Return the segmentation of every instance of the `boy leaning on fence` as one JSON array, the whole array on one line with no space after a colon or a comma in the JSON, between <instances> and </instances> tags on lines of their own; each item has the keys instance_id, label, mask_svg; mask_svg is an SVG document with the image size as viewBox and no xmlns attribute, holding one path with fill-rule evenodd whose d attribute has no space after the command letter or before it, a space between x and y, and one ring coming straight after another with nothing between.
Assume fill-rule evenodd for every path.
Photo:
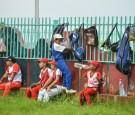
<instances>
[{"instance_id":1,"label":"boy leaning on fence","mask_svg":"<svg viewBox=\"0 0 135 115\"><path fill-rule=\"evenodd\" d=\"M40 101L44 100L42 101L49 101L50 97L54 96L61 93L62 92L61 88L62 82L62 75L61 71L57 68L55 60L53 60L47 63L51 64L51 68L53 72L52 73L52 74L49 78L45 84L40 90L38 96L38 100Z\"/></svg>"},{"instance_id":2,"label":"boy leaning on fence","mask_svg":"<svg viewBox=\"0 0 135 115\"><path fill-rule=\"evenodd\" d=\"M62 86L63 84L63 89L66 90L66 93L75 93L76 91L77 90L73 90L72 87L72 76L70 71L63 57L62 52L64 52L64 50L72 51L71 50L71 48L67 48L63 46L61 46L62 39L63 39L61 35L60 34L56 34L52 37L54 37L54 41L52 45L52 50L51 48L53 58L56 62L56 65L60 70L63 74L63 82Z\"/></svg>"},{"instance_id":3,"label":"boy leaning on fence","mask_svg":"<svg viewBox=\"0 0 135 115\"><path fill-rule=\"evenodd\" d=\"M92 103L91 99L91 95L94 95L98 93L99 84L101 84L101 77L102 79L101 73L97 71L97 69L99 66L99 62L95 60L90 61L92 62L88 62L90 63L89 68L89 70L83 74L83 77L82 75L81 79L87 77L88 82L87 85L87 86L84 90L80 91L79 97L80 99L80 105L83 105L84 104L84 100L86 100L87 104L87 105L91 105Z\"/></svg>"},{"instance_id":4,"label":"boy leaning on fence","mask_svg":"<svg viewBox=\"0 0 135 115\"><path fill-rule=\"evenodd\" d=\"M51 75L52 71L51 69L47 67L48 65L48 59L47 58L43 58L37 61L39 64L40 69L41 67L40 76L39 74L40 81L36 82L38 83L33 83L32 86L27 88L27 97L30 98L34 99L35 101L37 99L40 88L42 88L43 87L45 83Z\"/></svg>"},{"instance_id":5,"label":"boy leaning on fence","mask_svg":"<svg viewBox=\"0 0 135 115\"><path fill-rule=\"evenodd\" d=\"M15 90L20 88L21 86L22 79L22 75L20 67L16 62L16 60L13 56L9 56L5 61L6 61L6 67L7 65L6 70L6 71L4 75L2 77L0 81L0 90L4 90L3 96L7 96L10 92L10 90Z\"/></svg>"}]
</instances>

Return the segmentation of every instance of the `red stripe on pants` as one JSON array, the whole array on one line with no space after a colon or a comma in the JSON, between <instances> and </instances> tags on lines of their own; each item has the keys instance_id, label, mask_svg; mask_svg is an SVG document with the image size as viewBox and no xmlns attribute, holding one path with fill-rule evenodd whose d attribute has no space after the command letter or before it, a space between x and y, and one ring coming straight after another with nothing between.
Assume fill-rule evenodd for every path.
<instances>
[{"instance_id":1,"label":"red stripe on pants","mask_svg":"<svg viewBox=\"0 0 135 115\"><path fill-rule=\"evenodd\" d=\"M92 101L91 100L91 95L97 94L98 90L98 88L87 88L81 91L80 92L79 96L80 100L80 105L83 105L83 99L82 101L83 97L84 96L88 105L91 105Z\"/></svg>"},{"instance_id":2,"label":"red stripe on pants","mask_svg":"<svg viewBox=\"0 0 135 115\"><path fill-rule=\"evenodd\" d=\"M0 90L4 90L3 96L7 96L10 92L11 89L15 90L13 89L19 89L21 86L21 82L12 82L10 86L6 86L11 82L7 82L5 83L1 83L0 86Z\"/></svg>"},{"instance_id":3,"label":"red stripe on pants","mask_svg":"<svg viewBox=\"0 0 135 115\"><path fill-rule=\"evenodd\" d=\"M38 85L37 86L32 88L33 89L29 88L31 87L27 88L27 97L30 98L35 99L36 101L40 88L42 88L42 86Z\"/></svg>"}]
</instances>

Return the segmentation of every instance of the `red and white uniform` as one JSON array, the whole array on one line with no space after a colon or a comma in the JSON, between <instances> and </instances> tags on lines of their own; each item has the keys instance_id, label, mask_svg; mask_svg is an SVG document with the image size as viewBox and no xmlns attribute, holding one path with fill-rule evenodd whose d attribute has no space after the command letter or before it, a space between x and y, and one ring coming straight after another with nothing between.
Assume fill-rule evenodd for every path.
<instances>
[{"instance_id":1,"label":"red and white uniform","mask_svg":"<svg viewBox=\"0 0 135 115\"><path fill-rule=\"evenodd\" d=\"M97 78L100 79L101 79L101 74L99 72L95 72L93 76L90 75L91 71L88 71L86 74L88 81L88 87L92 87L96 88L94 87L98 88L99 83L97 79ZM84 74L84 76L85 76L85 75Z\"/></svg>"},{"instance_id":2,"label":"red and white uniform","mask_svg":"<svg viewBox=\"0 0 135 115\"><path fill-rule=\"evenodd\" d=\"M8 73L8 81L12 80L11 79L11 75L13 72L16 73L10 86L10 87L6 85L9 84L10 82L1 83L0 86L0 90L4 90L3 96L7 96L9 93L11 88L12 89L17 89L21 87L22 77L22 75L20 67L16 62L12 67L8 66L6 70L6 73Z\"/></svg>"},{"instance_id":3,"label":"red and white uniform","mask_svg":"<svg viewBox=\"0 0 135 115\"><path fill-rule=\"evenodd\" d=\"M62 92L61 88L62 82L62 74L60 70L58 68L57 70L52 72L52 76L55 82L56 76L60 76L61 77L57 83L56 88L52 88L50 92L47 92L46 89L43 89L43 90L39 92L38 96L38 100L41 101L42 100L49 101L50 97L54 96L61 93Z\"/></svg>"},{"instance_id":4,"label":"red and white uniform","mask_svg":"<svg viewBox=\"0 0 135 115\"><path fill-rule=\"evenodd\" d=\"M96 72L92 75L94 76L91 76L91 71L87 71L84 75L86 78L87 76L88 82L88 87L81 91L80 92L80 104L83 105L82 99L83 97L84 96L86 100L88 105L92 104L91 103L90 95L97 94L98 90L99 82L97 81L102 79L101 73L100 72Z\"/></svg>"},{"instance_id":5,"label":"red and white uniform","mask_svg":"<svg viewBox=\"0 0 135 115\"><path fill-rule=\"evenodd\" d=\"M51 77L52 73L52 70L50 68L46 68L45 70L42 69L39 76L40 80L41 85L42 84L46 84L45 83L48 79L50 75Z\"/></svg>"},{"instance_id":6,"label":"red and white uniform","mask_svg":"<svg viewBox=\"0 0 135 115\"><path fill-rule=\"evenodd\" d=\"M58 68L55 73L55 71L52 72L53 79L55 80L56 78L56 76L61 76L60 80L59 81L57 84L58 85L62 85L62 73Z\"/></svg>"},{"instance_id":7,"label":"red and white uniform","mask_svg":"<svg viewBox=\"0 0 135 115\"><path fill-rule=\"evenodd\" d=\"M8 73L8 80L10 81L11 80L10 76L14 71L16 73L12 82L17 82L15 81L20 82L22 82L22 75L20 67L16 62L11 68L10 66L6 69L6 73Z\"/></svg>"},{"instance_id":8,"label":"red and white uniform","mask_svg":"<svg viewBox=\"0 0 135 115\"><path fill-rule=\"evenodd\" d=\"M49 77L50 75L51 77L52 71L50 68L46 68L45 70L42 69L39 76L40 80L40 84L38 85L37 85L31 89L30 87L28 88L27 89L27 96L28 98L37 99L38 93L40 88L42 88L42 87L48 79Z\"/></svg>"}]
</instances>

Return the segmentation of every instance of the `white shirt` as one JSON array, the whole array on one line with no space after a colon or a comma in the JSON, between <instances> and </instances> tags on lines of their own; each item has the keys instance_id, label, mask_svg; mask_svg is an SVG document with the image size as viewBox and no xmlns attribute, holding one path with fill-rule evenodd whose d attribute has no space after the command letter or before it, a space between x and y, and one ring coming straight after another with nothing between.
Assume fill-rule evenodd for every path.
<instances>
[{"instance_id":1,"label":"white shirt","mask_svg":"<svg viewBox=\"0 0 135 115\"><path fill-rule=\"evenodd\" d=\"M65 47L58 44L54 42L54 50L56 51L63 52L65 48Z\"/></svg>"},{"instance_id":2,"label":"white shirt","mask_svg":"<svg viewBox=\"0 0 135 115\"><path fill-rule=\"evenodd\" d=\"M88 82L88 87L98 87L99 83L97 79L98 75L97 77L97 73L96 71L92 77L90 77L90 73L92 72L88 72L87 74Z\"/></svg>"}]
</instances>

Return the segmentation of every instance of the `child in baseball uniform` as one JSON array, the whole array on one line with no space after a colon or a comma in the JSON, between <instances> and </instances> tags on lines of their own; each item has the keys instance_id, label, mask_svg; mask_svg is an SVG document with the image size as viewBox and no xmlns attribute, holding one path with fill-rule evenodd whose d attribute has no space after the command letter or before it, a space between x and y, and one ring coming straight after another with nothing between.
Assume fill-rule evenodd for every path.
<instances>
[{"instance_id":1,"label":"child in baseball uniform","mask_svg":"<svg viewBox=\"0 0 135 115\"><path fill-rule=\"evenodd\" d=\"M39 63L39 67L41 68L40 76L39 74L40 81L36 82L38 83L33 83L33 85L32 86L27 88L27 97L30 98L34 99L35 101L37 99L40 88L42 88L48 79L51 75L52 71L51 69L47 67L48 65L48 59L47 58L43 58L37 61Z\"/></svg>"},{"instance_id":2,"label":"child in baseball uniform","mask_svg":"<svg viewBox=\"0 0 135 115\"><path fill-rule=\"evenodd\" d=\"M62 75L61 71L57 68L55 60L53 60L47 63L51 64L51 68L53 72L52 73L52 74L49 78L45 84L40 90L38 96L38 100L40 101L44 100L42 101L49 101L50 97L54 96L61 93L62 92L61 88L62 82Z\"/></svg>"},{"instance_id":3,"label":"child in baseball uniform","mask_svg":"<svg viewBox=\"0 0 135 115\"><path fill-rule=\"evenodd\" d=\"M75 93L76 91L77 90L73 90L72 87L72 76L70 71L63 57L62 52L65 50L71 51L71 48L67 48L61 45L62 39L63 39L61 35L60 34L56 34L52 37L54 37L54 41L52 45L52 50L51 48L52 52L52 55L55 61L56 61L56 65L60 70L63 74L63 89L67 90L66 91L66 93Z\"/></svg>"},{"instance_id":4,"label":"child in baseball uniform","mask_svg":"<svg viewBox=\"0 0 135 115\"><path fill-rule=\"evenodd\" d=\"M0 90L4 90L3 96L7 96L10 92L10 90L14 89L12 90L19 89L21 87L22 77L22 75L20 67L16 62L16 60L13 56L9 56L6 60L6 64L7 66L5 74L3 75L0 81ZM7 80L7 82L4 81Z\"/></svg>"},{"instance_id":5,"label":"child in baseball uniform","mask_svg":"<svg viewBox=\"0 0 135 115\"><path fill-rule=\"evenodd\" d=\"M87 105L91 105L92 103L91 99L91 95L99 93L98 92L98 88L100 83L101 85L101 80L102 76L101 78L101 73L97 71L97 69L99 66L99 62L95 60L92 61L88 63L90 63L89 68L89 70L83 74L83 77L82 75L81 79L86 77L88 81L87 86L84 90L80 91L79 95L80 101L80 105L83 105L84 103L84 99L86 100L87 104Z\"/></svg>"}]
</instances>

